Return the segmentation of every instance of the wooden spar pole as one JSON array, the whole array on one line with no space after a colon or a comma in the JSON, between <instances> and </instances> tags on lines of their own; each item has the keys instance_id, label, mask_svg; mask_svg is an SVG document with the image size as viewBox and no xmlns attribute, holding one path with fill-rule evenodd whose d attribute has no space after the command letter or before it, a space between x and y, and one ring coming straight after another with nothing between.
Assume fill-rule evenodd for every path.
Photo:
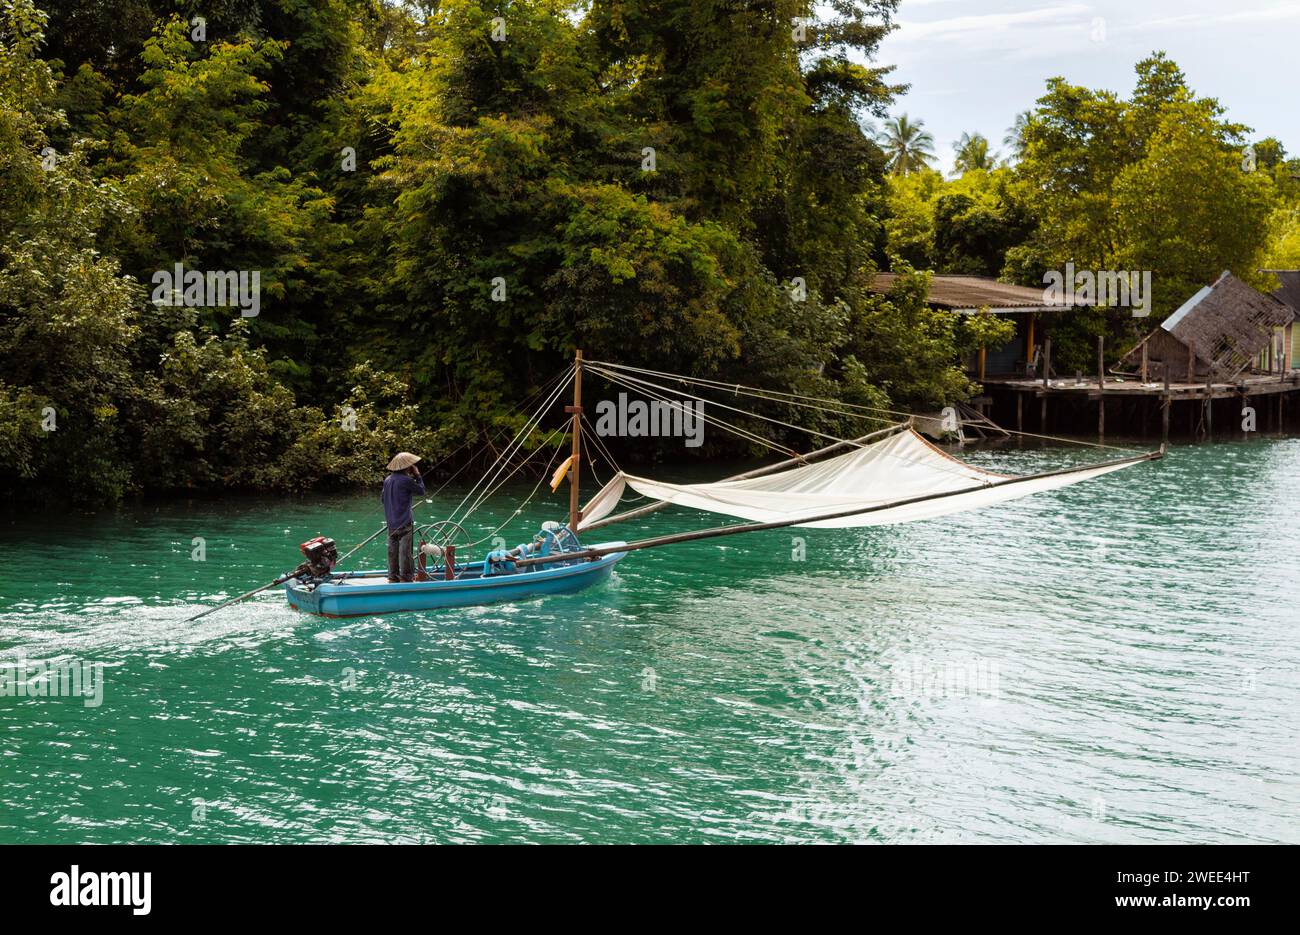
<instances>
[{"instance_id":1,"label":"wooden spar pole","mask_svg":"<svg viewBox=\"0 0 1300 935\"><path fill-rule=\"evenodd\" d=\"M184 622L191 622L225 608L285 582L301 572L301 568L294 571L287 573L266 584L226 601L221 604L206 610L189 618Z\"/></svg>"},{"instance_id":2,"label":"wooden spar pole","mask_svg":"<svg viewBox=\"0 0 1300 935\"><path fill-rule=\"evenodd\" d=\"M581 349L576 349L575 355L574 393L572 406L565 407L566 411L572 413L572 439L570 477L569 529L576 533L580 516L580 469L581 447L581 427L582 407L581 402L583 353Z\"/></svg>"},{"instance_id":3,"label":"wooden spar pole","mask_svg":"<svg viewBox=\"0 0 1300 935\"><path fill-rule=\"evenodd\" d=\"M527 566L587 558L593 559L617 552L626 552L665 545L744 533L783 528L866 514L933 500L982 491L1018 483L1107 467L1133 464L1162 458L1165 453L1165 445L1158 450L1136 456L1079 467L1062 469L1009 478L984 485L977 485L943 493L923 495L860 509L854 509L807 517L760 523L747 523L655 537L635 542L516 560L515 566Z\"/></svg>"},{"instance_id":4,"label":"wooden spar pole","mask_svg":"<svg viewBox=\"0 0 1300 935\"><path fill-rule=\"evenodd\" d=\"M880 436L901 430L905 425L901 423L868 434L855 439L839 441L817 450L792 458L724 478L720 482L743 480L766 475L790 467L850 445L863 445ZM659 501L590 523L581 530L583 534L613 523L641 517L659 511L673 504L669 501Z\"/></svg>"}]
</instances>

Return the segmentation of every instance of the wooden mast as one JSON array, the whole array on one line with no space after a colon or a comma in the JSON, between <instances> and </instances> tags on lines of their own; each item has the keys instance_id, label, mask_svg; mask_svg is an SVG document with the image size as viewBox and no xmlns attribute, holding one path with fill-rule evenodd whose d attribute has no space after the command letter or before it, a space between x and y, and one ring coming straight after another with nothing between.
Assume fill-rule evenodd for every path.
<instances>
[{"instance_id":1,"label":"wooden mast","mask_svg":"<svg viewBox=\"0 0 1300 935\"><path fill-rule=\"evenodd\" d=\"M581 403L583 351L577 348L575 355L574 389L573 404L565 407L565 411L572 414L572 426L571 430L572 440L570 474L569 529L576 533L581 514L580 509L580 475L582 407Z\"/></svg>"}]
</instances>

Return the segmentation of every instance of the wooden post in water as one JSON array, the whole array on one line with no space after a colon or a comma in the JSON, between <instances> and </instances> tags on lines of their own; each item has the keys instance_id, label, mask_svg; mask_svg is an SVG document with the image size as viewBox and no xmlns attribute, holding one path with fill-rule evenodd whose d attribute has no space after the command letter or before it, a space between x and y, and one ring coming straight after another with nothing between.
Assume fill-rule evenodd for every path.
<instances>
[{"instance_id":1,"label":"wooden post in water","mask_svg":"<svg viewBox=\"0 0 1300 935\"><path fill-rule=\"evenodd\" d=\"M1104 438L1105 426L1105 395L1104 346L1104 336L1098 334L1097 341L1097 366L1099 395L1098 400L1098 439Z\"/></svg>"},{"instance_id":2,"label":"wooden post in water","mask_svg":"<svg viewBox=\"0 0 1300 935\"><path fill-rule=\"evenodd\" d=\"M1164 389L1162 400L1162 444L1168 445L1170 426L1170 414L1172 401L1170 393L1169 380L1169 367L1167 361L1162 368Z\"/></svg>"},{"instance_id":3,"label":"wooden post in water","mask_svg":"<svg viewBox=\"0 0 1300 935\"><path fill-rule=\"evenodd\" d=\"M1040 406L1040 432L1045 434L1047 430L1047 418L1048 406L1047 393L1050 381L1049 377L1051 368L1051 340L1048 336L1044 341L1043 370L1042 383L1043 387Z\"/></svg>"},{"instance_id":4,"label":"wooden post in water","mask_svg":"<svg viewBox=\"0 0 1300 935\"><path fill-rule=\"evenodd\" d=\"M1018 432L1023 432L1023 404L1024 394L1020 392L1016 392L1016 428Z\"/></svg>"},{"instance_id":5,"label":"wooden post in water","mask_svg":"<svg viewBox=\"0 0 1300 935\"><path fill-rule=\"evenodd\" d=\"M575 354L575 365L573 405L565 410L572 413L572 435L570 484L569 529L576 533L580 516L580 469L581 447L581 426L582 408L581 401L582 379L582 364L583 354L581 349L576 349Z\"/></svg>"},{"instance_id":6,"label":"wooden post in water","mask_svg":"<svg viewBox=\"0 0 1300 935\"><path fill-rule=\"evenodd\" d=\"M1207 374L1205 409L1205 424L1206 428L1205 433L1206 439L1212 441L1213 424L1212 417L1213 389L1212 378Z\"/></svg>"}]
</instances>

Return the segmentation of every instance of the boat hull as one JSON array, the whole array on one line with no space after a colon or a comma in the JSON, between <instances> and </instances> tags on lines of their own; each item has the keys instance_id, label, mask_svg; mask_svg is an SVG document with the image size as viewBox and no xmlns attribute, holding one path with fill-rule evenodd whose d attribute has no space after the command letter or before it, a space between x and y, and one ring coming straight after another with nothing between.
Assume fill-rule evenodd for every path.
<instances>
[{"instance_id":1,"label":"boat hull","mask_svg":"<svg viewBox=\"0 0 1300 935\"><path fill-rule=\"evenodd\" d=\"M482 577L482 561L458 567L459 578L389 584L385 571L339 574L311 589L296 579L285 584L285 592L289 604L298 610L326 617L351 617L414 611L423 611L530 600L552 595L580 591L608 579L614 567L628 553L615 552L592 561L582 561L560 567L546 565L530 570ZM623 542L603 543L599 547L618 547Z\"/></svg>"}]
</instances>

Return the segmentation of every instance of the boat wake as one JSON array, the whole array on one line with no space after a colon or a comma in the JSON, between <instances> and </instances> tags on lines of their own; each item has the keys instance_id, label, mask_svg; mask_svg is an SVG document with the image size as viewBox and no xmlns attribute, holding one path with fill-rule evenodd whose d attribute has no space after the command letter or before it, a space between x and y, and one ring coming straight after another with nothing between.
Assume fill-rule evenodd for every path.
<instances>
[{"instance_id":1,"label":"boat wake","mask_svg":"<svg viewBox=\"0 0 1300 935\"><path fill-rule=\"evenodd\" d=\"M84 605L60 604L26 605L0 614L0 658L23 654L32 659L56 659L67 656L94 657L107 661L119 655L182 656L201 651L206 653L236 646L246 648L286 634L302 620L271 594L268 599L245 603L227 614L206 619L200 623L186 623L189 617L204 605L189 602L153 606L136 597L106 597Z\"/></svg>"}]
</instances>

